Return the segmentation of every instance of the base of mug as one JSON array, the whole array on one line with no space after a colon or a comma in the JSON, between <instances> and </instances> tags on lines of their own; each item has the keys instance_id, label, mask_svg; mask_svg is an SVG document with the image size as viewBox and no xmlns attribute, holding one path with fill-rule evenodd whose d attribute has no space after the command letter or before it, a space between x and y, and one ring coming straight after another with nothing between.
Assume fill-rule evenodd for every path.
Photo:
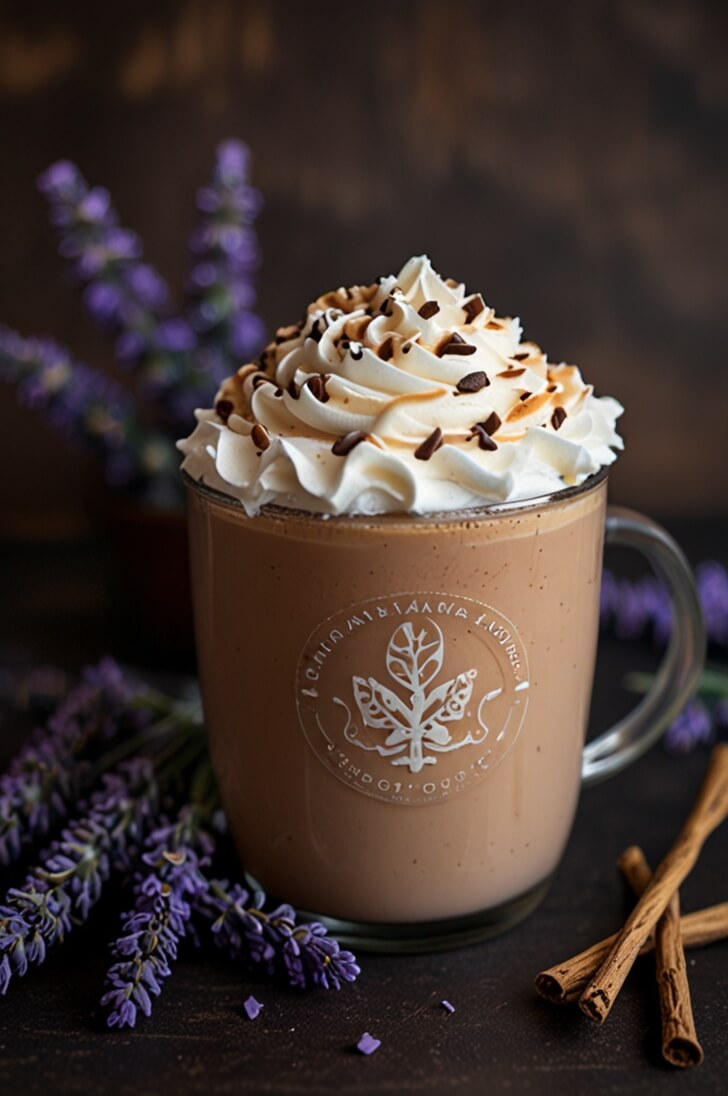
<instances>
[{"instance_id":1,"label":"base of mug","mask_svg":"<svg viewBox=\"0 0 728 1096\"><path fill-rule=\"evenodd\" d=\"M299 909L301 920L314 920L323 924L341 944L359 951L395 954L411 954L449 950L480 942L509 930L532 913L544 898L552 879L552 875L522 894L498 906L457 917L419 922L365 922L336 918L313 911ZM246 873L246 880L253 890L259 886L257 881Z\"/></svg>"}]
</instances>

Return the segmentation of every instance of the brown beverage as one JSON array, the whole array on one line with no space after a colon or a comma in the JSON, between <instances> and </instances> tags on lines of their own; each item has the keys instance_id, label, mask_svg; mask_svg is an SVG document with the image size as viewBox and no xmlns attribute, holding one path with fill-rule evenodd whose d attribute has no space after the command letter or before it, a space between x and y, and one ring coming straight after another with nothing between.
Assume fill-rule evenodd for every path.
<instances>
[{"instance_id":1,"label":"brown beverage","mask_svg":"<svg viewBox=\"0 0 728 1096\"><path fill-rule=\"evenodd\" d=\"M551 364L535 344L522 342L519 321L497 318L480 296L438 276L423 256L409 261L396 277L336 291L314 301L301 322L280 330L261 358L226 381L183 448L187 478L199 670L213 759L229 821L245 869L272 893L319 914L344 920L362 942L396 948L449 944L487 934L523 916L540 898L564 848L582 782L616 772L647 747L687 695L699 663L699 619L687 569L663 533L633 514L608 519L608 533L646 552L671 584L681 625L656 688L634 715L582 752L594 666L608 466L622 444L614 425L622 407L608 397L596 398L575 366Z\"/></svg>"},{"instance_id":2,"label":"brown beverage","mask_svg":"<svg viewBox=\"0 0 728 1096\"><path fill-rule=\"evenodd\" d=\"M563 851L576 806L595 654L606 486L603 476L596 486L541 506L429 519L324 519L281 512L253 518L200 490L190 491L190 526L201 681L215 767L242 862L265 887L297 905L347 919L401 922L443 919L495 907L538 889L548 880ZM440 728L413 750L411 709L418 690L425 702L420 718ZM387 663L392 637L404 663L413 663L406 639L423 633L426 663L417 667ZM401 701L389 719L373 710L371 680ZM443 719L448 682L461 683L462 705ZM400 725L405 735L389 752L385 743ZM358 705L356 681L364 681L367 696Z\"/></svg>"}]
</instances>

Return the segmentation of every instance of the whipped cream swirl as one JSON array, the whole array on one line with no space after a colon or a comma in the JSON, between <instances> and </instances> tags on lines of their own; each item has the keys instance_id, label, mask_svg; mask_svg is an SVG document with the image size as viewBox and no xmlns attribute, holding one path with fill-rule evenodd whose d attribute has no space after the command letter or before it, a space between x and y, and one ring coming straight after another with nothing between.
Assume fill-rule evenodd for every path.
<instances>
[{"instance_id":1,"label":"whipped cream swirl","mask_svg":"<svg viewBox=\"0 0 728 1096\"><path fill-rule=\"evenodd\" d=\"M189 438L178 443L185 456L182 468L193 478L238 499L251 516L267 503L324 514L428 513L457 510L547 494L580 482L614 460L622 444L614 425L623 408L614 398L596 398L575 365L552 365L536 344L522 341L519 320L498 318L478 293L468 294L463 285L439 277L425 255L410 259L399 273L371 285L337 289L310 304L301 323L280 329L257 365L246 365L221 385L213 409L196 411L197 427Z\"/></svg>"}]
</instances>

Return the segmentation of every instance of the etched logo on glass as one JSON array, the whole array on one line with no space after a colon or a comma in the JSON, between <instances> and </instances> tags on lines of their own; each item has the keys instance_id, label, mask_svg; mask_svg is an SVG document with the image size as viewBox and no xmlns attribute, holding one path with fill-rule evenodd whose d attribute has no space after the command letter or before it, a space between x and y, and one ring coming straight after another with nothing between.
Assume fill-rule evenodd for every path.
<instances>
[{"instance_id":1,"label":"etched logo on glass","mask_svg":"<svg viewBox=\"0 0 728 1096\"><path fill-rule=\"evenodd\" d=\"M299 658L296 685L297 711L307 740L321 761L340 779L360 791L395 803L414 804L451 798L484 777L511 747L521 728L527 705L529 683L525 648L512 623L491 607L465 597L443 594L407 593L372 599L342 611L315 628Z\"/></svg>"}]
</instances>

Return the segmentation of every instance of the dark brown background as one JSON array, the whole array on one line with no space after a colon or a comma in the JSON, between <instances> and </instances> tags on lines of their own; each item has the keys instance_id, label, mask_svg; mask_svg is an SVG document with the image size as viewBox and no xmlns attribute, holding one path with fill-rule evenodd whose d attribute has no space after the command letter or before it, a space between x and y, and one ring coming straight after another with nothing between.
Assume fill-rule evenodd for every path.
<instances>
[{"instance_id":1,"label":"dark brown background","mask_svg":"<svg viewBox=\"0 0 728 1096\"><path fill-rule=\"evenodd\" d=\"M629 448L614 472L612 498L662 515L728 511L726 308L728 121L728 4L706 0L554 0L548 3L415 0L346 4L323 0L184 0L143 3L5 0L0 6L0 318L24 331L52 332L90 361L107 361L108 348L86 323L74 291L64 285L34 177L61 155L76 160L89 180L110 186L125 223L143 233L149 255L175 284L182 283L195 188L207 173L217 141L232 134L244 138L254 151L254 180L267 199L258 227L264 256L259 305L269 328L296 317L309 297L332 286L395 271L412 252L428 251L440 272L466 281L501 312L518 314L552 359L576 361L601 392L617 395L629 409L622 424ZM5 454L0 490L3 530L17 536L76 535L85 531L85 499L92 472L1 391L0 428Z\"/></svg>"}]
</instances>

